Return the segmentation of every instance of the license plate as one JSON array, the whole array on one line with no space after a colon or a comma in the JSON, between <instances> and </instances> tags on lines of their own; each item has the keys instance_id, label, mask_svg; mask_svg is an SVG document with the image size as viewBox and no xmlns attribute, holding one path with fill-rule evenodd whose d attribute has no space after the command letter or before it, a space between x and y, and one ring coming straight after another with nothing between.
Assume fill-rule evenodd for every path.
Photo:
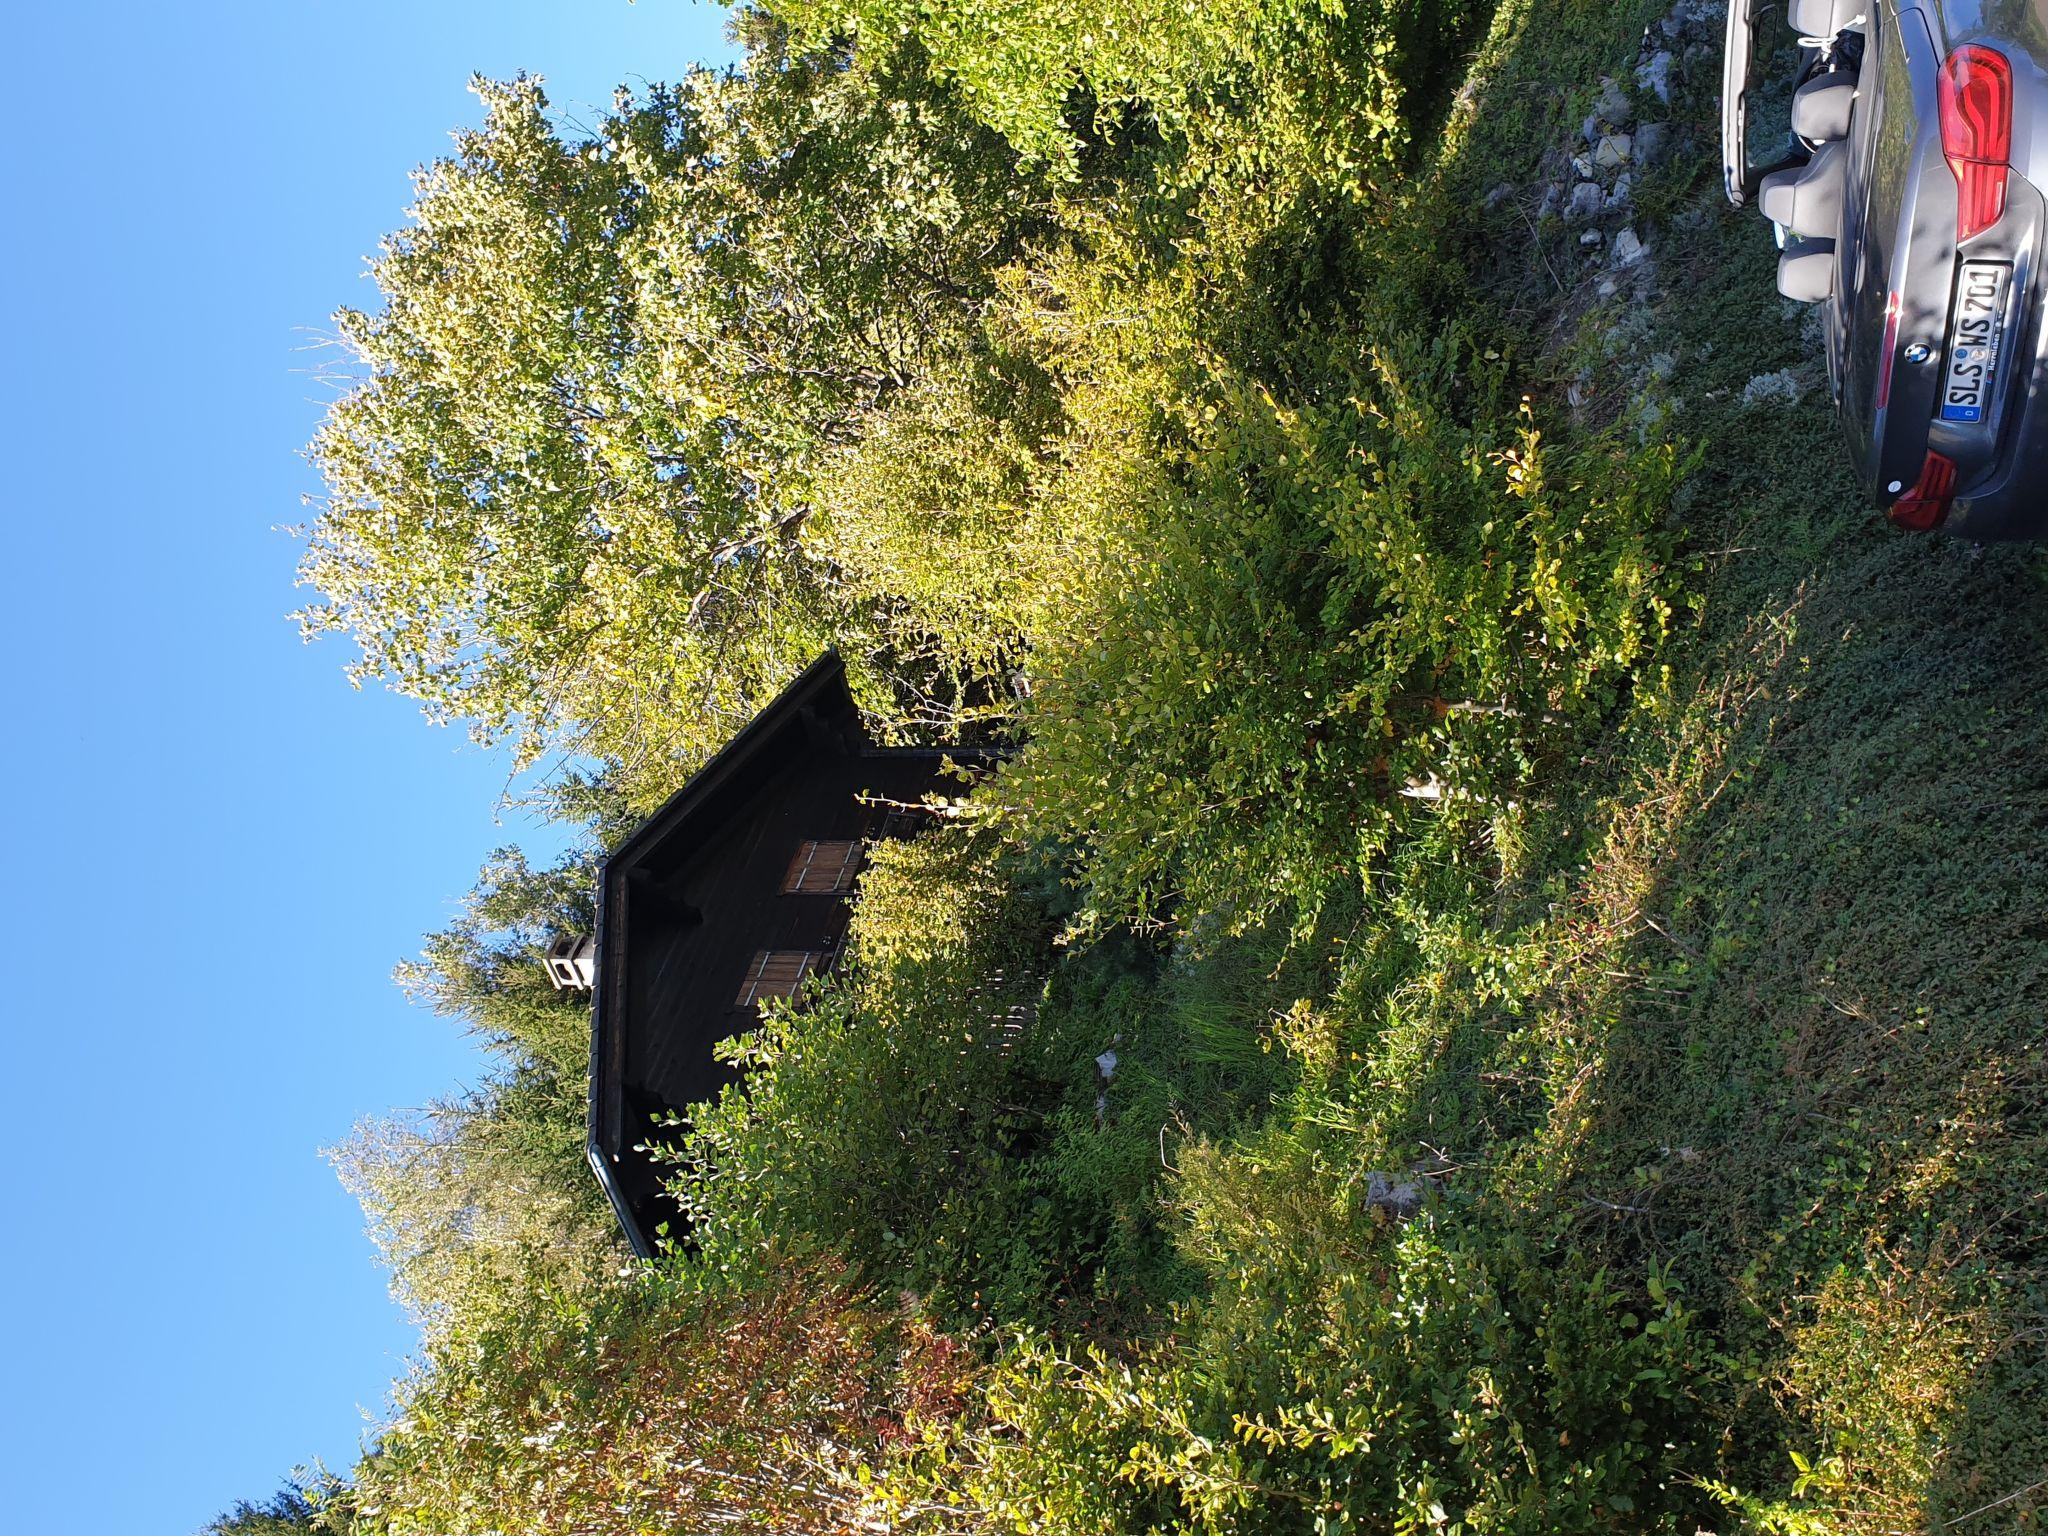
<instances>
[{"instance_id":1,"label":"license plate","mask_svg":"<svg viewBox=\"0 0 2048 1536\"><path fill-rule=\"evenodd\" d=\"M1943 379L1940 418L1946 422L1976 423L1986 420L1991 410L2010 271L2008 265L1967 261L1962 267L1952 314L1950 350Z\"/></svg>"}]
</instances>

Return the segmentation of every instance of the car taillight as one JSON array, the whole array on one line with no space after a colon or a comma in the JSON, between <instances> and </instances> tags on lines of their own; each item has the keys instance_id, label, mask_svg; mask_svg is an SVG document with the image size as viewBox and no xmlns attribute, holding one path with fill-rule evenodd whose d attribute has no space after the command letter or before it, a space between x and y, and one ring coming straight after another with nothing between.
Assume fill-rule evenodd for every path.
<instances>
[{"instance_id":1,"label":"car taillight","mask_svg":"<svg viewBox=\"0 0 2048 1536\"><path fill-rule=\"evenodd\" d=\"M1947 516L1954 493L1957 475L1955 462L1931 450L1926 456L1919 478L1914 485L1902 493L1889 509L1887 515L1896 526L1912 531L1928 531L1939 525Z\"/></svg>"},{"instance_id":2,"label":"car taillight","mask_svg":"<svg viewBox=\"0 0 2048 1536\"><path fill-rule=\"evenodd\" d=\"M1966 44L1949 54L1939 78L1938 107L1944 155L1958 182L1957 238L1960 243L1998 222L2005 208L2011 141L2013 93L2011 66L2003 54L1986 47Z\"/></svg>"}]
</instances>

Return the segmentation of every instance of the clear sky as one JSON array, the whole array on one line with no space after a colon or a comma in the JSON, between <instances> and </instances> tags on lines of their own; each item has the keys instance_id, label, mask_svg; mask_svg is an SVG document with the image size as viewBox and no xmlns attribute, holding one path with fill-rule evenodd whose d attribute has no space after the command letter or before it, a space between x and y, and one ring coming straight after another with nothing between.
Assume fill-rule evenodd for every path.
<instances>
[{"instance_id":1,"label":"clear sky","mask_svg":"<svg viewBox=\"0 0 2048 1536\"><path fill-rule=\"evenodd\" d=\"M469 74L543 73L557 107L587 118L619 82L673 77L690 61L727 59L722 11L675 0L271 0L200 7L134 3L10 6L0 66L13 123L0 216L6 347L0 377L0 622L8 673L0 755L5 956L0 1258L0 1530L12 1536L189 1532L240 1496L265 1496L294 1463L316 1455L345 1468L411 1342L348 1199L316 1152L362 1115L444 1094L477 1068L473 1050L446 1023L407 1007L388 980L391 966L448 917L489 848L514 840L549 852L546 833L493 815L508 764L424 723L405 700L347 688L340 641L304 648L289 622L299 497L312 483L298 452L320 412L301 348L340 303L371 301L362 259L402 217L411 166L444 152L450 128L477 119Z\"/></svg>"}]
</instances>

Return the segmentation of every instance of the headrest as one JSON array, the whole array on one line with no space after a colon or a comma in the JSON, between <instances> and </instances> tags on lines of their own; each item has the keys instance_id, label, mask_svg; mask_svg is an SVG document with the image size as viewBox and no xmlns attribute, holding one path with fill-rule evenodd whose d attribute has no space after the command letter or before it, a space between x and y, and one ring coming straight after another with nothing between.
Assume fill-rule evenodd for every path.
<instances>
[{"instance_id":1,"label":"headrest","mask_svg":"<svg viewBox=\"0 0 2048 1536\"><path fill-rule=\"evenodd\" d=\"M1791 124L1794 132L1808 141L1830 141L1848 138L1856 89L1856 76L1847 70L1814 77L1798 88L1791 105Z\"/></svg>"},{"instance_id":2,"label":"headrest","mask_svg":"<svg viewBox=\"0 0 2048 1536\"><path fill-rule=\"evenodd\" d=\"M1788 22L1801 36L1828 40L1855 23L1860 27L1867 10L1868 0L1788 0Z\"/></svg>"}]
</instances>

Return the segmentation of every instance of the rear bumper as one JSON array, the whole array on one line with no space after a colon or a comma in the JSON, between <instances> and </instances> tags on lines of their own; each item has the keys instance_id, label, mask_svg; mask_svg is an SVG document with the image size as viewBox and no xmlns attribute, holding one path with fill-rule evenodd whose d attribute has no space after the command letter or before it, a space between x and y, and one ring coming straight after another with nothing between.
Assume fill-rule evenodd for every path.
<instances>
[{"instance_id":1,"label":"rear bumper","mask_svg":"<svg viewBox=\"0 0 2048 1536\"><path fill-rule=\"evenodd\" d=\"M1919 279L1904 288L1909 316L1917 310L1932 322L1924 339L1940 338L1930 365L1908 393L1916 421L1887 423L1902 450L1924 431L1926 447L1956 463L1960 486L1941 531L1971 541L2023 540L2048 536L2048 325L2044 325L2044 290L2048 290L2048 264L2043 261L2048 211L2041 189L2048 176L2048 77L2035 62L2036 53L2013 36L1980 35L1980 29L1955 25L1961 19L1952 5L1931 14L1925 4L1918 7L1933 26L1936 58L1965 43L1989 44L2005 54L2013 68L2015 89L2011 165L2004 218L1960 249L1953 243L1956 187L1936 141L1930 145L1913 201L1911 236ZM1937 415L1943 369L1953 339L1948 330L1961 261L2009 263L2011 274L2000 366L1989 419L1981 425L1944 422ZM1911 481L1919 455L1905 454L1886 464L1877 487L1902 475Z\"/></svg>"},{"instance_id":2,"label":"rear bumper","mask_svg":"<svg viewBox=\"0 0 2048 1536\"><path fill-rule=\"evenodd\" d=\"M2048 538L2048 325L2044 325L2044 285L2039 243L2045 219L2042 194L2015 174L2009 191L2026 237L2016 255L2015 278L2026 286L2012 298L2012 332L2007 341L1991 455L1965 481L1942 528L1951 536L1981 542Z\"/></svg>"},{"instance_id":3,"label":"rear bumper","mask_svg":"<svg viewBox=\"0 0 2048 1536\"><path fill-rule=\"evenodd\" d=\"M2026 407L2011 448L2001 465L1985 483L1957 496L1941 531L1976 543L2048 538L2048 361L2036 355L2031 379L2026 380Z\"/></svg>"},{"instance_id":4,"label":"rear bumper","mask_svg":"<svg viewBox=\"0 0 2048 1536\"><path fill-rule=\"evenodd\" d=\"M1859 71L1861 105L1852 121L1844 205L1827 317L1829 378L1852 462L1871 505L1888 512L1903 497L1914 497L1907 525L1925 528L1944 492L1912 488L1955 485L1941 531L1973 542L2048 538L2048 200L2048 68L2048 29L2010 35L2011 19L1946 0L1901 0L1873 32ZM2002 53L2013 74L2010 166L2003 217L1957 245L1958 176L1945 157L1939 111L1943 61L1965 42ZM1952 357L1959 279L1970 262L2005 268L1998 366L1987 394L1968 382L1981 377L1984 276L1976 276L1966 344L1978 351L1960 360L1958 413L1975 419L1950 421L1940 415ZM1732 65L1724 85L1724 162L1732 201L1745 201L1738 177L1743 104ZM1747 49L1759 0L1730 0L1729 57Z\"/></svg>"}]
</instances>

